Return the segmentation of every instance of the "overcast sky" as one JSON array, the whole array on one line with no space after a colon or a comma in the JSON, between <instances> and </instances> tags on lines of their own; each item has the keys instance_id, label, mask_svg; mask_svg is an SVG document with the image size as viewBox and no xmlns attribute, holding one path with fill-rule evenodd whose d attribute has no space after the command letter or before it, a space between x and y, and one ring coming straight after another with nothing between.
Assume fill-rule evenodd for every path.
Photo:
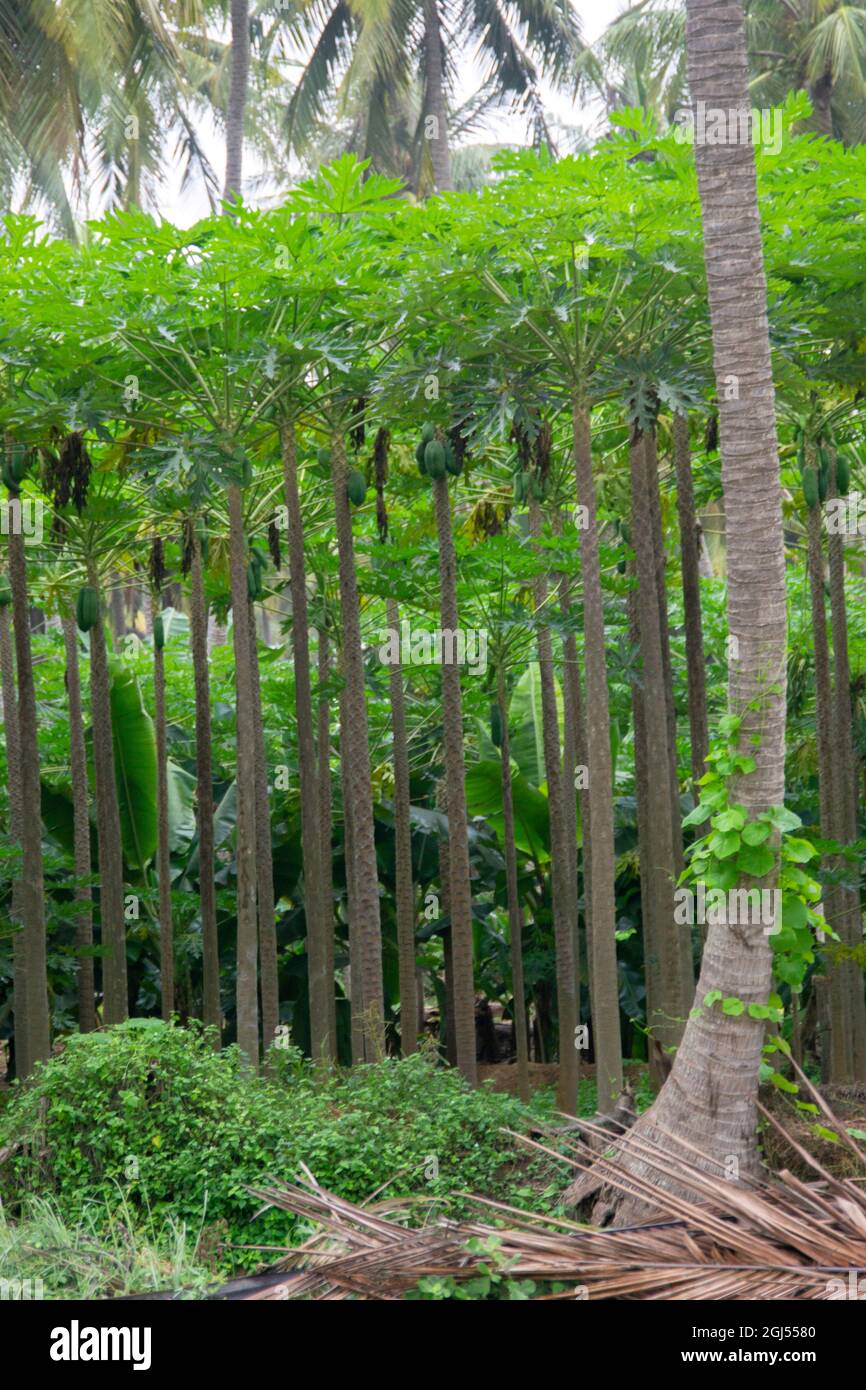
<instances>
[{"instance_id":1,"label":"overcast sky","mask_svg":"<svg viewBox=\"0 0 866 1390\"><path fill-rule=\"evenodd\" d=\"M197 183L181 193L179 174L167 176L159 202L159 211L176 224L187 226L208 213L209 207L205 189ZM581 19L585 41L593 43L613 19L630 5L631 0L571 0ZM548 93L547 104L555 119L564 125L590 127L598 117L598 111L578 106L560 94ZM492 142L513 143L527 143L528 133L525 123L504 113L491 119L486 138ZM221 134L212 128L200 130L200 135L212 164L221 181L224 169L224 152ZM461 64L464 86L459 97L466 99L480 83L479 70L473 66L471 53L466 53ZM245 159L245 176L256 176L262 167L248 150Z\"/></svg>"}]
</instances>

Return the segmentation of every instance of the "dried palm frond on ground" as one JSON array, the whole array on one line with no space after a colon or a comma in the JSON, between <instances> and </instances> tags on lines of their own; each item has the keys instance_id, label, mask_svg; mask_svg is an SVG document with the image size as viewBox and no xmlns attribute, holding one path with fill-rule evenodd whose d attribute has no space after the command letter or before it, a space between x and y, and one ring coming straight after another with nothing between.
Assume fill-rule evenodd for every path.
<instances>
[{"instance_id":1,"label":"dried palm frond on ground","mask_svg":"<svg viewBox=\"0 0 866 1390\"><path fill-rule=\"evenodd\" d=\"M406 1226L412 1204L401 1198L361 1208L321 1190L308 1170L302 1183L272 1183L253 1192L267 1204L287 1210L321 1228L303 1247L285 1252L293 1268L284 1279L240 1296L257 1299L400 1299L425 1278L450 1278L458 1282L476 1278L492 1261L513 1280L534 1282L532 1297L647 1300L825 1300L846 1297L850 1282L866 1274L866 1156L840 1127L840 1138L858 1159L860 1177L836 1178L789 1138L817 1178L809 1183L785 1170L775 1179L735 1183L707 1171L702 1162L639 1139L642 1158L677 1190L659 1189L618 1169L610 1130L582 1121L582 1137L567 1140L564 1154L520 1135L517 1139L629 1193L637 1188L660 1211L661 1219L642 1226L604 1230L547 1215L531 1215L487 1198L474 1198L480 1218L456 1223L440 1217L419 1230Z\"/></svg>"}]
</instances>

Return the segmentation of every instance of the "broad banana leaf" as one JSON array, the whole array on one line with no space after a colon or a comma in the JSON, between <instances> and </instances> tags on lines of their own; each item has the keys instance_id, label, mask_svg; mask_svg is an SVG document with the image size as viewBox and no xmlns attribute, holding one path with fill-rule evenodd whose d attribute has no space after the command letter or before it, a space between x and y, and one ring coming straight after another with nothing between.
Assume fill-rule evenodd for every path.
<instances>
[{"instance_id":1,"label":"broad banana leaf","mask_svg":"<svg viewBox=\"0 0 866 1390\"><path fill-rule=\"evenodd\" d=\"M512 797L514 809L516 847L540 863L550 859L550 830L547 798L520 773L516 771L512 780ZM467 769L466 778L467 809L470 815L484 817L496 830L501 842L504 830L502 813L501 762L491 760L474 764Z\"/></svg>"},{"instance_id":2,"label":"broad banana leaf","mask_svg":"<svg viewBox=\"0 0 866 1390\"><path fill-rule=\"evenodd\" d=\"M546 782L543 746L543 726L541 702L541 676L539 663L532 661L514 688L509 707L509 731L512 758L528 781L534 788ZM562 692L558 680L555 684L560 743L562 742L564 715Z\"/></svg>"},{"instance_id":3,"label":"broad banana leaf","mask_svg":"<svg viewBox=\"0 0 866 1390\"><path fill-rule=\"evenodd\" d=\"M124 859L130 867L141 869L153 857L157 841L157 770L155 732L153 722L144 705L141 689L132 672L114 663L112 670L110 695L114 753Z\"/></svg>"}]
</instances>

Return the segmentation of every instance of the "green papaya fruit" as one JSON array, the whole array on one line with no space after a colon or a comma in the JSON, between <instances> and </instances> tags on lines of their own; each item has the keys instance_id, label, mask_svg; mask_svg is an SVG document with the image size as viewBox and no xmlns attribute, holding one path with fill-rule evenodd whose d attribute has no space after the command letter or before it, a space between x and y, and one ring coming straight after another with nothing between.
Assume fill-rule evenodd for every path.
<instances>
[{"instance_id":1,"label":"green papaya fruit","mask_svg":"<svg viewBox=\"0 0 866 1390\"><path fill-rule=\"evenodd\" d=\"M426 422L422 425L421 434L421 439L424 444L432 442L435 437L435 427L431 422Z\"/></svg>"},{"instance_id":2,"label":"green papaya fruit","mask_svg":"<svg viewBox=\"0 0 866 1390\"><path fill-rule=\"evenodd\" d=\"M817 472L813 466L807 466L803 471L802 479L803 493L807 505L811 510L819 505L819 485Z\"/></svg>"},{"instance_id":3,"label":"green papaya fruit","mask_svg":"<svg viewBox=\"0 0 866 1390\"><path fill-rule=\"evenodd\" d=\"M540 501L543 500L544 492L541 482L537 475L533 474L530 480L530 487L533 498Z\"/></svg>"},{"instance_id":4,"label":"green papaya fruit","mask_svg":"<svg viewBox=\"0 0 866 1390\"><path fill-rule=\"evenodd\" d=\"M165 644L165 634L163 617L161 612L158 612L154 618L153 627L153 634L154 646L157 651L163 651Z\"/></svg>"},{"instance_id":5,"label":"green papaya fruit","mask_svg":"<svg viewBox=\"0 0 866 1390\"><path fill-rule=\"evenodd\" d=\"M83 587L79 592L76 603L76 619L79 629L83 632L89 632L99 622L99 595L97 589L89 585Z\"/></svg>"},{"instance_id":6,"label":"green papaya fruit","mask_svg":"<svg viewBox=\"0 0 866 1390\"><path fill-rule=\"evenodd\" d=\"M430 477L435 479L443 477L446 471L446 461L444 447L440 442L434 439L427 443L425 449L425 463L427 472Z\"/></svg>"},{"instance_id":7,"label":"green papaya fruit","mask_svg":"<svg viewBox=\"0 0 866 1390\"><path fill-rule=\"evenodd\" d=\"M11 495L18 496L20 489L20 485L18 480L16 480L7 461L4 461L0 470L0 477Z\"/></svg>"},{"instance_id":8,"label":"green papaya fruit","mask_svg":"<svg viewBox=\"0 0 866 1390\"><path fill-rule=\"evenodd\" d=\"M330 450L324 447L318 447L316 456L318 464L325 466L329 466L331 462L331 455Z\"/></svg>"},{"instance_id":9,"label":"green papaya fruit","mask_svg":"<svg viewBox=\"0 0 866 1390\"><path fill-rule=\"evenodd\" d=\"M847 455L840 453L836 459L836 489L839 496L847 496L850 486L850 464Z\"/></svg>"},{"instance_id":10,"label":"green papaya fruit","mask_svg":"<svg viewBox=\"0 0 866 1390\"><path fill-rule=\"evenodd\" d=\"M823 504L826 500L828 492L829 480L829 463L825 457L818 471L818 481L819 501Z\"/></svg>"},{"instance_id":11,"label":"green papaya fruit","mask_svg":"<svg viewBox=\"0 0 866 1390\"><path fill-rule=\"evenodd\" d=\"M451 444L447 442L444 444L446 470L453 476L458 476L461 474L463 465L461 460L459 460Z\"/></svg>"},{"instance_id":12,"label":"green papaya fruit","mask_svg":"<svg viewBox=\"0 0 866 1390\"><path fill-rule=\"evenodd\" d=\"M22 445L15 445L12 450L9 466L9 470L12 477L15 482L20 483L24 478L26 474L28 465L28 456L26 448Z\"/></svg>"},{"instance_id":13,"label":"green papaya fruit","mask_svg":"<svg viewBox=\"0 0 866 1390\"><path fill-rule=\"evenodd\" d=\"M12 593L9 578L5 574L0 576L0 607L7 607L12 601Z\"/></svg>"},{"instance_id":14,"label":"green papaya fruit","mask_svg":"<svg viewBox=\"0 0 866 1390\"><path fill-rule=\"evenodd\" d=\"M427 470L425 460L426 443L420 440L415 450L415 458L419 471L422 475L426 475Z\"/></svg>"},{"instance_id":15,"label":"green papaya fruit","mask_svg":"<svg viewBox=\"0 0 866 1390\"><path fill-rule=\"evenodd\" d=\"M501 714L498 702L494 702L491 706L490 713L491 740L497 748L501 747L502 741L502 727Z\"/></svg>"},{"instance_id":16,"label":"green papaya fruit","mask_svg":"<svg viewBox=\"0 0 866 1390\"><path fill-rule=\"evenodd\" d=\"M347 492L349 499L353 506L357 507L363 505L366 495L366 481L363 473L356 469L352 469L347 476Z\"/></svg>"},{"instance_id":17,"label":"green papaya fruit","mask_svg":"<svg viewBox=\"0 0 866 1390\"><path fill-rule=\"evenodd\" d=\"M261 567L251 560L247 567L247 577L248 595L251 600L256 601L261 599L263 595L263 590L261 574Z\"/></svg>"}]
</instances>

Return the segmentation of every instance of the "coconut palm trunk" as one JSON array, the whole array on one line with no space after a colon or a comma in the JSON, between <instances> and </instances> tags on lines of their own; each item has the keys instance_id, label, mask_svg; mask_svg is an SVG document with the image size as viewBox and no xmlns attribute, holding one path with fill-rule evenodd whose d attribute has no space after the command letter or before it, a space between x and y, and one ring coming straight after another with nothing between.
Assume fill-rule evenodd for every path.
<instances>
[{"instance_id":1,"label":"coconut palm trunk","mask_svg":"<svg viewBox=\"0 0 866 1390\"><path fill-rule=\"evenodd\" d=\"M786 586L775 407L753 146L731 134L731 144L696 145L696 153L719 411L727 536L729 633L737 642L729 670L729 708L742 718L738 745L754 759L754 770L731 779L730 801L745 806L750 818L783 801L786 697ZM697 992L698 1007L690 1016L669 1077L658 1098L630 1132L636 1142L647 1131L665 1145L692 1144L691 1157L717 1171L743 1178L757 1170L757 1093L765 1024L749 1015L748 1004L766 1004L771 986L771 949L762 924L710 924ZM742 4L687 0L687 43L691 99L736 115L736 129L751 108ZM654 1186L671 1181L642 1161L631 1139L623 1163ZM647 1210L647 1201L611 1198L609 1215L626 1224ZM701 1003L715 989L744 1002L744 1011L734 1015ZM742 879L743 889L775 887L773 871L764 880Z\"/></svg>"},{"instance_id":2,"label":"coconut palm trunk","mask_svg":"<svg viewBox=\"0 0 866 1390\"><path fill-rule=\"evenodd\" d=\"M523 920L519 892L513 804L510 743L504 671L501 665L497 669L497 701L501 734L502 799L503 803L503 845L506 873L506 891L509 926L513 1005L513 1023L519 1096L526 1103L529 1099L528 1045L522 940Z\"/></svg>"},{"instance_id":3,"label":"coconut palm trunk","mask_svg":"<svg viewBox=\"0 0 866 1390\"><path fill-rule=\"evenodd\" d=\"M230 79L228 103L226 113L226 164L223 196L227 200L240 194L242 185L243 141L250 61L250 27L249 0L230 0Z\"/></svg>"},{"instance_id":4,"label":"coconut palm trunk","mask_svg":"<svg viewBox=\"0 0 866 1390\"><path fill-rule=\"evenodd\" d=\"M454 1019L457 1066L465 1078L474 1085L477 1079L475 1024L472 913L466 798L461 684L456 638L459 627L456 576L456 557L453 536L447 475L433 480L433 487L439 556L440 608L443 639L442 673L443 737L449 832L449 892L454 992ZM445 652L446 634L453 634L451 653Z\"/></svg>"},{"instance_id":5,"label":"coconut palm trunk","mask_svg":"<svg viewBox=\"0 0 866 1390\"><path fill-rule=\"evenodd\" d=\"M444 192L452 189L447 112L445 92L442 31L437 0L424 0L424 138L429 150L436 192Z\"/></svg>"},{"instance_id":6,"label":"coconut palm trunk","mask_svg":"<svg viewBox=\"0 0 866 1390\"><path fill-rule=\"evenodd\" d=\"M154 698L157 774L157 839L156 866L157 870L160 948L161 1011L163 1020L169 1022L175 1009L174 943L172 914L168 790L165 667L164 650L155 639L154 644ZM159 611L160 599L158 594L153 595L154 610Z\"/></svg>"},{"instance_id":7,"label":"coconut palm trunk","mask_svg":"<svg viewBox=\"0 0 866 1390\"><path fill-rule=\"evenodd\" d=\"M202 541L193 527L190 562L190 616L195 702L196 782L196 814L198 841L199 900L201 913L204 1023L216 1030L215 1044L219 1045L222 1020L220 993L219 959L214 872L214 816L211 719L208 656L208 613L204 587Z\"/></svg>"},{"instance_id":8,"label":"coconut palm trunk","mask_svg":"<svg viewBox=\"0 0 866 1390\"><path fill-rule=\"evenodd\" d=\"M365 1054L368 1061L376 1061L384 1054L384 1002L379 892L372 799L371 772L359 600L352 529L347 488L347 467L344 438L338 431L331 440L332 476L339 564L345 721L341 730L341 755L344 761L351 820L355 925L358 931L361 951ZM353 993L357 984L353 960Z\"/></svg>"},{"instance_id":9,"label":"coconut palm trunk","mask_svg":"<svg viewBox=\"0 0 866 1390\"><path fill-rule=\"evenodd\" d=\"M236 772L237 794L236 855L237 976L236 982L237 1041L249 1067L257 1070L259 1056L257 892L256 871L256 748L252 662L248 614L249 602L242 494L237 483L228 487L233 648L235 661L236 704Z\"/></svg>"},{"instance_id":10,"label":"coconut palm trunk","mask_svg":"<svg viewBox=\"0 0 866 1390\"><path fill-rule=\"evenodd\" d=\"M9 834L11 843L20 847L22 811L22 796L18 710L10 607L5 603L0 609L0 677L2 681L3 719L6 752L9 810ZM26 992L26 956L22 931L17 930L13 942L13 959L14 981L13 1005L16 1076L27 1076L31 1070L28 1052ZM20 869L14 876L11 887L11 916L16 923L20 923Z\"/></svg>"},{"instance_id":11,"label":"coconut palm trunk","mask_svg":"<svg viewBox=\"0 0 866 1390\"><path fill-rule=\"evenodd\" d=\"M685 631L692 781L695 803L699 800L698 782L706 770L705 761L709 748L709 740L699 568L700 552L699 532L695 508L688 418L678 413L672 418L673 447L676 476Z\"/></svg>"},{"instance_id":12,"label":"coconut palm trunk","mask_svg":"<svg viewBox=\"0 0 866 1390\"><path fill-rule=\"evenodd\" d=\"M417 1050L417 992L415 938L415 893L412 868L410 775L402 665L399 659L400 616L397 601L389 597L386 603L387 626L398 638L396 645L398 656L389 667L389 683L394 779L395 855L395 907L397 931L400 1006L401 1050L403 1057Z\"/></svg>"},{"instance_id":13,"label":"coconut palm trunk","mask_svg":"<svg viewBox=\"0 0 866 1390\"><path fill-rule=\"evenodd\" d=\"M292 608L291 638L294 674L300 796L301 832L304 881L304 904L307 933L311 1054L316 1063L335 1059L336 1041L331 1032L330 996L334 993L333 976L328 974L326 935L328 930L322 897L321 835L316 757L316 735L312 705L308 607L303 525L298 484L296 440L294 422L286 421L281 430L284 492L287 510L290 587Z\"/></svg>"},{"instance_id":14,"label":"coconut palm trunk","mask_svg":"<svg viewBox=\"0 0 866 1390\"><path fill-rule=\"evenodd\" d=\"M104 1024L116 1024L128 1018L128 999L122 841L115 767L108 660L105 634L103 605L100 597L100 617L89 633L90 654L91 710L100 891L99 900L102 948L103 1020ZM88 584L98 590L99 584L95 566L91 564L88 571Z\"/></svg>"},{"instance_id":15,"label":"coconut palm trunk","mask_svg":"<svg viewBox=\"0 0 866 1390\"><path fill-rule=\"evenodd\" d=\"M78 953L78 1026L82 1033L94 1031L96 1026L94 958L89 952L93 944L91 872L91 847L87 767L78 648L78 631L74 618L64 617L63 628L66 659L66 683L69 707L70 733L70 758L73 812L73 845L75 878L76 926L75 942Z\"/></svg>"}]
</instances>

